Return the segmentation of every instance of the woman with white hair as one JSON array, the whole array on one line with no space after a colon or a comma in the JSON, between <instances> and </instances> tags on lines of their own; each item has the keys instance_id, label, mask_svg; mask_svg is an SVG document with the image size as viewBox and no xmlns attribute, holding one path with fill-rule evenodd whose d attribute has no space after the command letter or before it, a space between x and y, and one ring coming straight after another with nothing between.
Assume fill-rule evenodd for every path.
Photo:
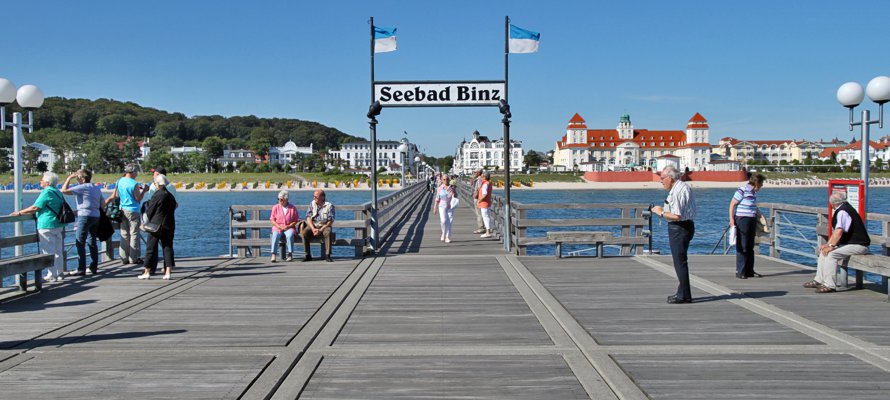
<instances>
[{"instance_id":1,"label":"woman with white hair","mask_svg":"<svg viewBox=\"0 0 890 400\"><path fill-rule=\"evenodd\" d=\"M287 254L285 261L293 261L292 248L296 231L296 227L300 220L297 209L294 205L290 204L288 198L288 193L285 189L278 193L278 204L274 205L271 212L270 221L272 225L271 242L271 262L277 262L276 255L280 238L283 233L285 238Z\"/></svg>"},{"instance_id":2,"label":"woman with white hair","mask_svg":"<svg viewBox=\"0 0 890 400\"><path fill-rule=\"evenodd\" d=\"M158 262L158 242L160 242L164 253L164 267L165 271L163 279L169 280L174 266L174 256L173 243L175 231L175 210L178 205L173 195L165 189L170 184L165 175L157 174L153 180L158 189L153 195L146 208L145 214L147 222L143 224L143 230L149 233L146 242L146 255L143 266L144 270L142 275L138 276L139 279L149 279L151 275L155 273Z\"/></svg>"},{"instance_id":3,"label":"woman with white hair","mask_svg":"<svg viewBox=\"0 0 890 400\"><path fill-rule=\"evenodd\" d=\"M62 193L55 187L58 182L58 175L51 172L45 172L40 182L42 189L40 194L33 205L20 211L11 213L13 216L17 215L36 214L40 250L44 254L51 254L55 255L53 264L43 279L48 282L53 281L62 281L64 273L63 238L64 225L59 220L57 216L62 213L62 205L64 201Z\"/></svg>"}]
</instances>

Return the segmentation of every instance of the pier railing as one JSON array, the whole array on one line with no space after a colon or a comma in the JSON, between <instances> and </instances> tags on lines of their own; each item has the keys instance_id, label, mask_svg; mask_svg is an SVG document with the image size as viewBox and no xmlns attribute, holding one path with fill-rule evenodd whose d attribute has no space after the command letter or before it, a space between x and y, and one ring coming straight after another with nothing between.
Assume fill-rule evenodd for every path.
<instances>
[{"instance_id":1,"label":"pier railing","mask_svg":"<svg viewBox=\"0 0 890 400\"><path fill-rule=\"evenodd\" d=\"M771 228L769 238L760 242L768 247L770 256L780 258L784 255L793 255L814 260L817 259L816 249L826 242L830 224L827 207L819 207L792 205L777 203L758 203L759 207L764 214L768 214L768 220ZM878 254L890 256L890 249L888 245L890 241L890 214L868 213L866 217L866 222L872 244L873 254L877 248Z\"/></svg>"},{"instance_id":2,"label":"pier railing","mask_svg":"<svg viewBox=\"0 0 890 400\"><path fill-rule=\"evenodd\" d=\"M269 237L271 226L269 221L271 205L231 205L229 209L229 241L230 256L235 256L236 251L239 257L259 256L270 248ZM336 209L336 217L333 225L334 229L353 230L352 238L337 238L333 245L354 247L354 257L362 257L370 248L371 214L372 203L370 201L357 205L340 205L334 202ZM392 231L404 214L403 210L419 200L425 193L426 184L421 182L379 198L377 204L377 214L379 237L382 242ZM348 219L351 214L352 219Z\"/></svg>"},{"instance_id":3,"label":"pier railing","mask_svg":"<svg viewBox=\"0 0 890 400\"><path fill-rule=\"evenodd\" d=\"M651 214L649 204L627 203L589 203L585 204L563 203L529 204L511 201L511 250L519 255L526 255L529 246L554 246L557 242L546 237L548 232L578 231L580 241L583 233L595 231L610 232L612 236L603 240L597 240L597 247L601 250L603 246L618 246L620 255L643 254L646 246L651 247ZM501 196L493 195L490 211L492 228L495 234L503 240L505 199ZM471 186L466 182L461 182L458 186L462 203L472 207ZM559 218L554 211L572 209L574 215L591 216L588 218ZM543 214L548 218L539 218Z\"/></svg>"}]
</instances>

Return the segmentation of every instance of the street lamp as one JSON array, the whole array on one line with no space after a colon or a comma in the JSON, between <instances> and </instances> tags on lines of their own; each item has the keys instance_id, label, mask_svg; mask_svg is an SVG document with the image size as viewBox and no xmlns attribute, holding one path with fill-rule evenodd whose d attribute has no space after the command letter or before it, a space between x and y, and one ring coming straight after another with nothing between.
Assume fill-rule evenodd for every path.
<instances>
[{"instance_id":1,"label":"street lamp","mask_svg":"<svg viewBox=\"0 0 890 400\"><path fill-rule=\"evenodd\" d=\"M405 186L405 165L406 154L409 148L408 140L405 138L400 139L400 144L397 149L398 149L400 155L401 175L401 180L400 180L402 188L406 187Z\"/></svg>"},{"instance_id":2,"label":"street lamp","mask_svg":"<svg viewBox=\"0 0 890 400\"><path fill-rule=\"evenodd\" d=\"M863 213L867 213L867 199L870 161L869 152L869 125L878 124L879 128L883 128L883 104L890 101L890 77L884 76L879 76L869 81L865 92L872 101L879 105L879 116L877 120L870 120L869 110L863 108L860 122L854 122L853 109L861 103L864 98L863 88L858 82L847 82L840 86L836 96L838 101L845 107L849 109L849 128L851 132L856 125L861 126L861 179L865 188L862 194Z\"/></svg>"},{"instance_id":3,"label":"street lamp","mask_svg":"<svg viewBox=\"0 0 890 400\"><path fill-rule=\"evenodd\" d=\"M415 156L414 160L415 174L415 179L419 179L420 171L419 163L421 162L421 158L418 154L418 156Z\"/></svg>"},{"instance_id":4,"label":"street lamp","mask_svg":"<svg viewBox=\"0 0 890 400\"><path fill-rule=\"evenodd\" d=\"M0 131L5 131L7 125L11 125L13 132L14 172L14 211L20 211L22 207L22 148L24 143L23 128L27 128L29 133L33 133L33 110L42 106L44 99L42 91L34 85L25 85L17 90L14 84L7 79L0 78ZM5 106L16 101L28 114L28 123L24 124L22 113L18 112L13 112L13 120L10 124L6 120ZM22 233L22 222L15 222L15 235L19 237ZM15 255L22 255L22 246L16 246Z\"/></svg>"}]
</instances>

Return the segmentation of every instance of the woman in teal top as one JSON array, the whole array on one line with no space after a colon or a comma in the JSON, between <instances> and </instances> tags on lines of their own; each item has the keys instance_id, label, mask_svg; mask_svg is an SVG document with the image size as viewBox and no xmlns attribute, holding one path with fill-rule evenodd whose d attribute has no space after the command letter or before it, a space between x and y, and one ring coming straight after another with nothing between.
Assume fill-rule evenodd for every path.
<instances>
[{"instance_id":1,"label":"woman in teal top","mask_svg":"<svg viewBox=\"0 0 890 400\"><path fill-rule=\"evenodd\" d=\"M58 182L58 176L51 172L45 172L40 182L42 189L40 194L33 205L20 211L11 213L11 215L36 214L40 250L44 254L55 254L53 265L44 277L45 282L61 281L64 275L63 238L64 224L58 222L57 215L62 212L63 195L55 186Z\"/></svg>"}]
</instances>

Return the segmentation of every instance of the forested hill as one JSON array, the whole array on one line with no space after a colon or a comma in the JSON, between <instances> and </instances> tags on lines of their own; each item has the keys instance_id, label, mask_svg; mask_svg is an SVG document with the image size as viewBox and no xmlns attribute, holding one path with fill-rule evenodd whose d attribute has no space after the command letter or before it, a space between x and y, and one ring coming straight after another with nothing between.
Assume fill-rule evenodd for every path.
<instances>
[{"instance_id":1,"label":"forested hill","mask_svg":"<svg viewBox=\"0 0 890 400\"><path fill-rule=\"evenodd\" d=\"M38 141L54 147L69 148L101 137L109 139L113 136L122 139L129 136L140 139L149 137L153 149L174 146L201 146L207 138L215 137L234 147L256 149L282 145L290 139L300 146L308 146L311 142L316 149L336 148L342 143L361 139L316 122L281 118L260 118L253 116L222 117L217 115L186 117L183 113L165 111L140 106L134 103L104 99L92 100L49 97L41 108L34 112L36 131L27 137L27 141ZM0 147L12 147L11 135L1 135ZM20 111L15 104L6 111Z\"/></svg>"}]
</instances>

